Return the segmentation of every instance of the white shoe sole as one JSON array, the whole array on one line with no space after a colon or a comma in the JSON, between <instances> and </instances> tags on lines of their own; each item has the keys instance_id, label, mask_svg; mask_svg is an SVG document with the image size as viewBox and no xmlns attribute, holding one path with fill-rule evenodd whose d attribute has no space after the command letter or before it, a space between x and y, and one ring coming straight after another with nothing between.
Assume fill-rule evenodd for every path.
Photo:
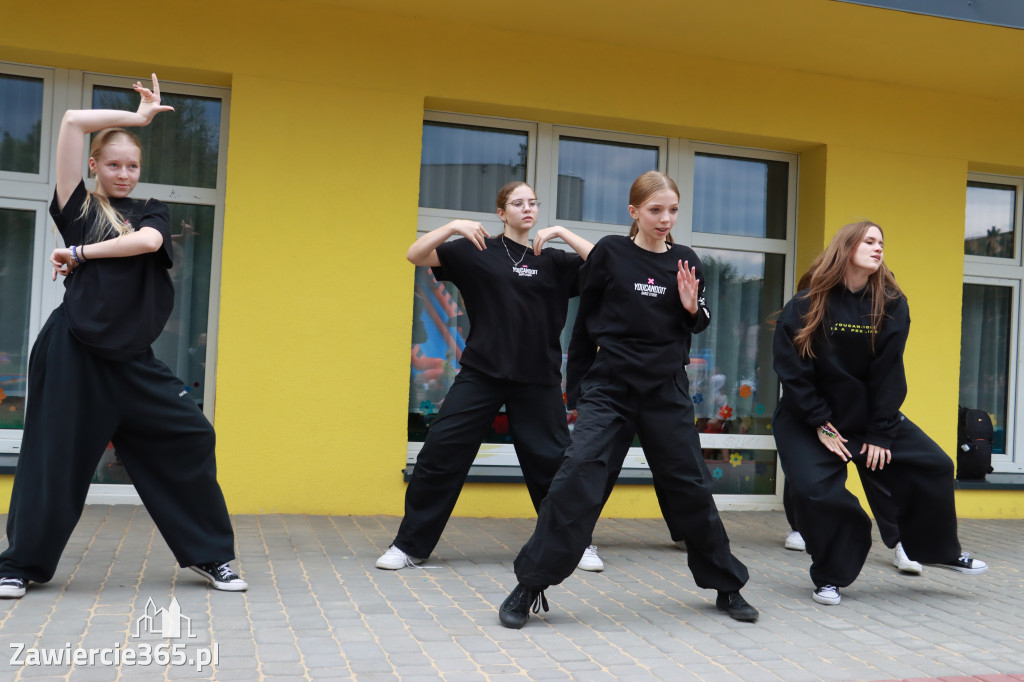
<instances>
[{"instance_id":1,"label":"white shoe sole","mask_svg":"<svg viewBox=\"0 0 1024 682\"><path fill-rule=\"evenodd\" d=\"M26 588L11 588L0 588L0 599L19 599L24 596L26 592Z\"/></svg>"},{"instance_id":2,"label":"white shoe sole","mask_svg":"<svg viewBox=\"0 0 1024 682\"><path fill-rule=\"evenodd\" d=\"M979 575L987 572L988 566L977 568L964 568L946 565L944 564L929 564L929 565L967 575Z\"/></svg>"},{"instance_id":3,"label":"white shoe sole","mask_svg":"<svg viewBox=\"0 0 1024 682\"><path fill-rule=\"evenodd\" d=\"M830 598L824 597L820 595L816 592L812 592L812 599L816 602L820 604L827 605L838 605L841 601L841 595L834 598Z\"/></svg>"},{"instance_id":4,"label":"white shoe sole","mask_svg":"<svg viewBox=\"0 0 1024 682\"><path fill-rule=\"evenodd\" d=\"M596 563L586 563L582 562L578 565L578 569L590 572L601 572L605 569L603 563L598 564Z\"/></svg>"},{"instance_id":5,"label":"white shoe sole","mask_svg":"<svg viewBox=\"0 0 1024 682\"><path fill-rule=\"evenodd\" d=\"M918 562L900 562L894 561L893 564L899 571L910 574L919 575L923 574L923 568Z\"/></svg>"},{"instance_id":6,"label":"white shoe sole","mask_svg":"<svg viewBox=\"0 0 1024 682\"><path fill-rule=\"evenodd\" d=\"M248 586L247 582L241 580L234 582L227 583L214 580L211 576L194 566L190 566L189 568L204 578L209 583L211 587L220 591L237 592L247 591Z\"/></svg>"}]
</instances>

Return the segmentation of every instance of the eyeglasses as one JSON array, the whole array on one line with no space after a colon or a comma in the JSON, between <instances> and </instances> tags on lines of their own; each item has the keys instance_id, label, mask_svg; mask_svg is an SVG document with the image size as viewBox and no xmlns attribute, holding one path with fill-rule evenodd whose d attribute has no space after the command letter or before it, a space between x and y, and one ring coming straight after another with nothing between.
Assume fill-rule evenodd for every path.
<instances>
[{"instance_id":1,"label":"eyeglasses","mask_svg":"<svg viewBox=\"0 0 1024 682\"><path fill-rule=\"evenodd\" d=\"M532 209L537 209L541 204L541 202L537 200L531 200L527 201L520 199L518 199L507 203L506 206L511 206L517 209L521 209L528 205Z\"/></svg>"}]
</instances>

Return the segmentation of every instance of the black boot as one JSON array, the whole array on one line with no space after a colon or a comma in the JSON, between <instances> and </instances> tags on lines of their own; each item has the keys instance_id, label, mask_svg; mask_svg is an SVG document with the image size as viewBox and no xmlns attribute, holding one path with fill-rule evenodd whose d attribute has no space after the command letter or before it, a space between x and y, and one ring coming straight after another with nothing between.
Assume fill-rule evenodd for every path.
<instances>
[{"instance_id":1,"label":"black boot","mask_svg":"<svg viewBox=\"0 0 1024 682\"><path fill-rule=\"evenodd\" d=\"M546 612L550 610L543 589L535 590L518 583L516 587L504 601L499 609L499 618L502 625L508 628L519 629L525 625L529 617L531 609L535 613L539 613L541 609Z\"/></svg>"},{"instance_id":2,"label":"black boot","mask_svg":"<svg viewBox=\"0 0 1024 682\"><path fill-rule=\"evenodd\" d=\"M750 622L754 622L759 618L759 613L755 608L748 604L738 591L732 592L727 592L719 591L716 603L718 610L727 612L729 616L738 621Z\"/></svg>"}]
</instances>

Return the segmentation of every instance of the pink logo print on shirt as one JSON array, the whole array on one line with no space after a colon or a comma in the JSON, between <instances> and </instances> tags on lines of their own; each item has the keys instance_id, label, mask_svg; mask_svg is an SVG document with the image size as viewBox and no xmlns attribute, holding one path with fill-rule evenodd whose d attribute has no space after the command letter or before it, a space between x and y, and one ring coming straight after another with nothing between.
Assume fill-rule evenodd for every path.
<instances>
[{"instance_id":1,"label":"pink logo print on shirt","mask_svg":"<svg viewBox=\"0 0 1024 682\"><path fill-rule=\"evenodd\" d=\"M655 283L653 278L648 278L648 283L649 285L653 285Z\"/></svg>"}]
</instances>

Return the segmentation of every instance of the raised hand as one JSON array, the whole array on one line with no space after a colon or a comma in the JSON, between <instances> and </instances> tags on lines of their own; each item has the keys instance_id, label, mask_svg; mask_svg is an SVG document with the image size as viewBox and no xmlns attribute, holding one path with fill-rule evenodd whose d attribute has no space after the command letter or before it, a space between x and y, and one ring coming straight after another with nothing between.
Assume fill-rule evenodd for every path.
<instances>
[{"instance_id":1,"label":"raised hand","mask_svg":"<svg viewBox=\"0 0 1024 682\"><path fill-rule=\"evenodd\" d=\"M484 250L486 247L485 239L489 236L480 222L460 219L452 220L448 225L454 233L459 234L473 242L479 250Z\"/></svg>"},{"instance_id":2,"label":"raised hand","mask_svg":"<svg viewBox=\"0 0 1024 682\"><path fill-rule=\"evenodd\" d=\"M134 90L140 94L140 102L137 113L143 117L147 123L151 121L157 113L169 111L173 111L173 107L160 104L161 100L159 85L156 73L152 73L152 90L149 89L142 85L141 81L137 81L133 86Z\"/></svg>"},{"instance_id":3,"label":"raised hand","mask_svg":"<svg viewBox=\"0 0 1024 682\"><path fill-rule=\"evenodd\" d=\"M698 308L697 304L699 287L699 281L696 275L696 269L689 267L688 261L678 261L677 281L679 296L683 307L692 315L696 315Z\"/></svg>"}]
</instances>

